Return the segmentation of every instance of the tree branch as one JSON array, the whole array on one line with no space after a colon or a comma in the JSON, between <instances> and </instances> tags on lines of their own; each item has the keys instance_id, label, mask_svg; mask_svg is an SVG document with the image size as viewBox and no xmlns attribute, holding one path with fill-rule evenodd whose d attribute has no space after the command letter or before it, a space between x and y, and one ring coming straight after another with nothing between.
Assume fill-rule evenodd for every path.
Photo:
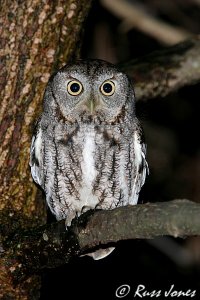
<instances>
[{"instance_id":1,"label":"tree branch","mask_svg":"<svg viewBox=\"0 0 200 300\"><path fill-rule=\"evenodd\" d=\"M119 67L129 75L133 81L135 86L136 100L144 100L160 96L164 96L185 86L194 84L200 81L200 37L195 38L184 42L171 47L156 51L151 54L144 57L121 64Z\"/></svg>"},{"instance_id":2,"label":"tree branch","mask_svg":"<svg viewBox=\"0 0 200 300\"><path fill-rule=\"evenodd\" d=\"M191 34L184 29L173 26L167 23L162 20L157 18L146 11L143 6L141 6L139 2L133 1L115 0L114 2L111 0L101 0L101 3L115 15L125 21L129 28L134 27L143 32L151 36L156 39L165 44L171 45L182 41L191 36Z\"/></svg>"},{"instance_id":3,"label":"tree branch","mask_svg":"<svg viewBox=\"0 0 200 300\"><path fill-rule=\"evenodd\" d=\"M11 279L18 282L44 268L50 268L58 266L68 262L73 257L79 255L96 247L104 246L110 243L115 243L121 240L151 238L158 236L169 235L174 237L178 237L200 235L200 204L195 203L187 200L176 200L168 202L141 204L134 206L128 206L106 211L91 211L84 214L73 222L71 227L66 232L64 220L48 225L46 225L15 235L11 242L8 237L8 243L3 254L3 261L6 267L9 267Z\"/></svg>"}]
</instances>

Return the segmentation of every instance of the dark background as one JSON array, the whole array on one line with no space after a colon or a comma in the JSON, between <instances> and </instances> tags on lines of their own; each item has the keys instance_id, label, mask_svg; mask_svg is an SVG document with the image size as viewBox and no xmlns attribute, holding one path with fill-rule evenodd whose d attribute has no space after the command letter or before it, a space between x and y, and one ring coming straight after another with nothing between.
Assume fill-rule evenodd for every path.
<instances>
[{"instance_id":1,"label":"dark background","mask_svg":"<svg viewBox=\"0 0 200 300\"><path fill-rule=\"evenodd\" d=\"M90 257L75 258L67 265L56 269L44 270L42 274L42 282L41 299L116 299L115 290L122 284L130 284L131 292L123 299L141 299L133 296L138 284L144 284L149 292L153 290L168 290L173 283L176 290L182 290L193 289L197 290L197 296L192 299L200 299L200 239L195 237L184 239L174 239L165 237L149 241L139 240L127 241L118 243L115 251L104 260L94 261ZM166 201L185 198L193 201L200 202L200 189L199 180L200 176L199 125L199 104L200 84L192 86L185 87L178 91L163 98L157 98L137 103L137 114L143 125L148 149L147 159L149 164L150 173L140 194L140 203ZM115 16L112 11L103 6L100 1L95 1L87 21L82 52L82 58L98 58L107 60L113 63L124 62L147 54L171 45L169 41L164 43L160 39L130 25L127 30L123 20ZM164 21L172 26L180 28L191 34L198 34L200 30L200 3L196 0L161 0L129 1L133 6L137 5L155 19ZM192 297L178 297L178 299L188 299ZM149 295L143 299L152 299ZM157 299L165 299L163 296ZM115 0L112 5L116 5Z\"/></svg>"}]
</instances>

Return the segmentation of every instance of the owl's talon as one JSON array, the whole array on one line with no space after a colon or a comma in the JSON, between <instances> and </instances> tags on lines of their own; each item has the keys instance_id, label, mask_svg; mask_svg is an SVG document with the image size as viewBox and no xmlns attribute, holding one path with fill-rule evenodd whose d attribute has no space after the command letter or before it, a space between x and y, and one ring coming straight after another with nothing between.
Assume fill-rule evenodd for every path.
<instances>
[{"instance_id":1,"label":"owl's talon","mask_svg":"<svg viewBox=\"0 0 200 300\"><path fill-rule=\"evenodd\" d=\"M70 223L67 217L65 220L65 226L66 230L68 230L68 226L69 228L71 224L71 221Z\"/></svg>"},{"instance_id":2,"label":"owl's talon","mask_svg":"<svg viewBox=\"0 0 200 300\"><path fill-rule=\"evenodd\" d=\"M93 207L85 205L86 206L83 206L81 210L81 214L82 214L90 210L95 209Z\"/></svg>"},{"instance_id":3,"label":"owl's talon","mask_svg":"<svg viewBox=\"0 0 200 300\"><path fill-rule=\"evenodd\" d=\"M102 206L101 203L98 203L95 207L94 209L97 210L102 210Z\"/></svg>"},{"instance_id":4,"label":"owl's talon","mask_svg":"<svg viewBox=\"0 0 200 300\"><path fill-rule=\"evenodd\" d=\"M72 212L68 214L65 220L65 225L67 231L67 227L70 227L72 224L73 220L78 218L79 216L78 212L76 211L77 212Z\"/></svg>"}]
</instances>

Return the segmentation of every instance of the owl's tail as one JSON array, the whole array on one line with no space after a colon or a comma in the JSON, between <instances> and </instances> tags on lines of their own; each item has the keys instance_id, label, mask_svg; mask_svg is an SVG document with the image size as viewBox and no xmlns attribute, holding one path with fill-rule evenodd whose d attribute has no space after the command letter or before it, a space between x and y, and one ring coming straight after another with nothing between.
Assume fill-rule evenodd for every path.
<instances>
[{"instance_id":1,"label":"owl's tail","mask_svg":"<svg viewBox=\"0 0 200 300\"><path fill-rule=\"evenodd\" d=\"M93 258L95 260L99 260L104 258L108 256L115 248L116 247L108 247L110 248L103 249L99 249L91 253L90 253L83 255L80 256L85 256L85 255L89 256Z\"/></svg>"}]
</instances>

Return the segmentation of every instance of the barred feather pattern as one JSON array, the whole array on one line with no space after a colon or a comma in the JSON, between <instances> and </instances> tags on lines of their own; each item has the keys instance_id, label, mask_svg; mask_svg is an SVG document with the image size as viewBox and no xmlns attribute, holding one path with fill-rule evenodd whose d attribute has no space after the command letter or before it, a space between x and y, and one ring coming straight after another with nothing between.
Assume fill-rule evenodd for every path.
<instances>
[{"instance_id":1,"label":"barred feather pattern","mask_svg":"<svg viewBox=\"0 0 200 300\"><path fill-rule=\"evenodd\" d=\"M144 143L142 143L140 128L138 124L135 129L120 125L100 126L93 124L78 124L74 126L54 125L49 124L47 129L42 129L41 123L39 123L37 129L36 137L33 137L32 152L35 156L32 160L32 173L33 177L44 189L49 207L58 220L65 218L69 216L73 217L81 214L83 207L105 209L109 209L130 204L136 204L138 200L138 194L145 180L147 168L147 164L145 158L146 148ZM133 131L130 140L130 131ZM49 130L50 134L46 134Z\"/></svg>"}]
</instances>

